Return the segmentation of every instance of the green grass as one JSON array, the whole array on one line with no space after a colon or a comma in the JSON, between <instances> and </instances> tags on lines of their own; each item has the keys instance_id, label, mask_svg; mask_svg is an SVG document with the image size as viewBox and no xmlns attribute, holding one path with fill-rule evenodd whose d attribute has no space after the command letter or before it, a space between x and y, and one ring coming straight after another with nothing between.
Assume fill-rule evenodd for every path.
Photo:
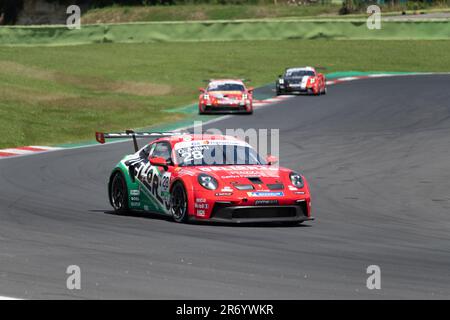
<instances>
[{"instance_id":1,"label":"green grass","mask_svg":"<svg viewBox=\"0 0 450 320\"><path fill-rule=\"evenodd\" d=\"M24 145L45 145L55 143L75 142L91 139L95 130L120 130L128 128L137 128L181 119L186 115L179 113L168 113L163 111L194 102L198 95L197 88L202 85L202 79L221 77L251 78L253 87L273 81L286 66L301 65L317 65L326 67L328 72L352 70L357 71L450 71L450 41L309 41L291 40L283 41L192 43L117 44L103 44L63 47L0 47L0 148Z\"/></svg>"}]
</instances>

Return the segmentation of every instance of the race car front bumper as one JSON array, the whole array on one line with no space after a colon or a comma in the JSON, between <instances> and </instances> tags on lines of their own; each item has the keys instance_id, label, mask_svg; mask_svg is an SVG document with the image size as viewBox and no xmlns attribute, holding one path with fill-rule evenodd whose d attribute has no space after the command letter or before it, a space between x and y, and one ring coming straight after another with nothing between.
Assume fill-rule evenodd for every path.
<instances>
[{"instance_id":1,"label":"race car front bumper","mask_svg":"<svg viewBox=\"0 0 450 320\"><path fill-rule=\"evenodd\" d=\"M235 106L231 105L217 105L215 106L205 106L204 109L204 113L248 113L249 111L245 105L243 106L239 105Z\"/></svg>"},{"instance_id":2,"label":"race car front bumper","mask_svg":"<svg viewBox=\"0 0 450 320\"><path fill-rule=\"evenodd\" d=\"M235 223L239 224L244 223L280 222L301 222L310 220L314 220L314 218L307 216L306 201L299 202L298 205L291 205L247 206L237 206L233 205L229 202L223 201L225 202L216 202L210 217L206 220L209 221L227 223Z\"/></svg>"},{"instance_id":3,"label":"race car front bumper","mask_svg":"<svg viewBox=\"0 0 450 320\"><path fill-rule=\"evenodd\" d=\"M280 94L299 93L313 93L313 91L312 87L303 87L305 88L298 87L282 86L284 87L279 87L277 88L277 92Z\"/></svg>"}]
</instances>

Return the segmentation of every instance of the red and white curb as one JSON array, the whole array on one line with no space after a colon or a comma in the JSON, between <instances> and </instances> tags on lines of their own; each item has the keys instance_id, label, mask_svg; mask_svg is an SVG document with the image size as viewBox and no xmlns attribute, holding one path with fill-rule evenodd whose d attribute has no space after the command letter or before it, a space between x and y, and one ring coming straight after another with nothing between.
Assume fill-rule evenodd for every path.
<instances>
[{"instance_id":1,"label":"red and white curb","mask_svg":"<svg viewBox=\"0 0 450 320\"><path fill-rule=\"evenodd\" d=\"M276 97L275 97L263 100L254 100L253 102L253 106L256 107L275 103L283 101L291 98L293 96L278 96Z\"/></svg>"},{"instance_id":2,"label":"red and white curb","mask_svg":"<svg viewBox=\"0 0 450 320\"><path fill-rule=\"evenodd\" d=\"M387 77L398 76L398 74L372 74L374 75L354 76L353 76L338 78L331 80L329 80L325 83L328 85L332 85L340 83L345 82L363 79L374 78ZM282 96L278 96L271 98L263 100L254 100L253 105L254 107L258 107L267 105L280 102L289 99L293 97L292 95L280 95Z\"/></svg>"},{"instance_id":3,"label":"red and white curb","mask_svg":"<svg viewBox=\"0 0 450 320\"><path fill-rule=\"evenodd\" d=\"M370 75L358 76L353 76L338 78L331 80L326 81L327 86L328 85L332 85L344 82L357 80L364 79L373 78L388 77L399 76L399 74L374 74Z\"/></svg>"},{"instance_id":4,"label":"red and white curb","mask_svg":"<svg viewBox=\"0 0 450 320\"><path fill-rule=\"evenodd\" d=\"M0 149L0 158L11 157L16 156L20 156L38 153L47 152L62 149L62 148L55 147L41 146L26 146L22 147L10 148L4 149Z\"/></svg>"}]
</instances>

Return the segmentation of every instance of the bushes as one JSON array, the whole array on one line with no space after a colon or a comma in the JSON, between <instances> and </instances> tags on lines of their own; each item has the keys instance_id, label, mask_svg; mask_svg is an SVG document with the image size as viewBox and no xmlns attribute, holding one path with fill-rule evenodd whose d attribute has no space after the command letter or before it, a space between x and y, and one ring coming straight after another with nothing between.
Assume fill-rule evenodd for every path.
<instances>
[{"instance_id":1,"label":"bushes","mask_svg":"<svg viewBox=\"0 0 450 320\"><path fill-rule=\"evenodd\" d=\"M341 14L361 13L365 13L367 7L372 4L375 4L380 6L382 10L391 11L414 10L414 11L419 10L426 9L434 7L448 7L450 4L450 0L411 0L407 1L393 0L385 0L381 1L371 0L344 0L341 8L339 12Z\"/></svg>"}]
</instances>

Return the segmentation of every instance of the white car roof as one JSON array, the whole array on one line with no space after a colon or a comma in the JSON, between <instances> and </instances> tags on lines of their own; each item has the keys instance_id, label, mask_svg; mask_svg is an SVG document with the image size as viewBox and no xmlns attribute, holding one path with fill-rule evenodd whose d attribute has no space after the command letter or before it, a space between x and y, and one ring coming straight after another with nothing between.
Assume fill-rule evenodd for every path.
<instances>
[{"instance_id":1,"label":"white car roof","mask_svg":"<svg viewBox=\"0 0 450 320\"><path fill-rule=\"evenodd\" d=\"M306 66L308 67L301 67L289 68L285 71L288 72L305 71L314 71L315 73L315 69L312 67Z\"/></svg>"},{"instance_id":2,"label":"white car roof","mask_svg":"<svg viewBox=\"0 0 450 320\"><path fill-rule=\"evenodd\" d=\"M239 80L213 80L209 82L209 85L218 86L216 85L231 84L239 84L243 85L243 82Z\"/></svg>"}]
</instances>

